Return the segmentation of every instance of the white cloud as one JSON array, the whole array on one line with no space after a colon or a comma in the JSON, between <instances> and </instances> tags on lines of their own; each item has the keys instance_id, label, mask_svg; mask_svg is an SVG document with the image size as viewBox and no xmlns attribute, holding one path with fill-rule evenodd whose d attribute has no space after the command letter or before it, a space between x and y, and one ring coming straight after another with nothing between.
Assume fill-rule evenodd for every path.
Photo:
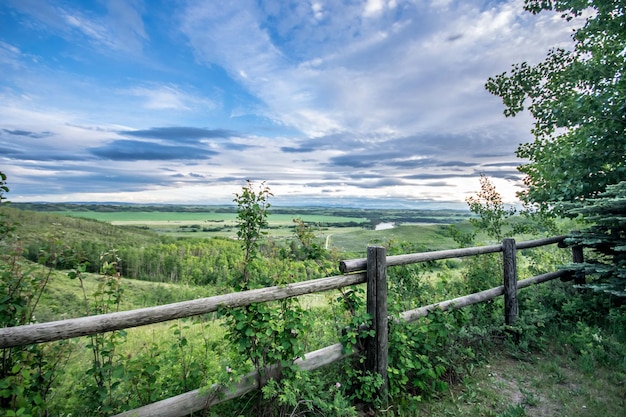
<instances>
[{"instance_id":1,"label":"white cloud","mask_svg":"<svg viewBox=\"0 0 626 417\"><path fill-rule=\"evenodd\" d=\"M382 1L369 1L364 8L369 14L368 24L358 23L358 14L345 7L327 4L328 13L342 16L343 28L329 35L333 53L308 60L295 59L263 29L261 11L249 3L243 7L239 4L216 9L204 3L195 3L183 17L183 28L197 54L208 63L218 63L231 71L245 85L266 103L277 117L311 135L319 135L343 130L364 132L380 129L407 133L416 129L438 128L448 129L461 121L479 125L480 115L472 112L473 102L488 96L483 87L487 77L505 69L513 62L545 55L545 51L536 47L547 39L565 39L567 34L563 25L544 25L545 16L529 21L519 1L497 4L483 11L476 5L464 3L454 9L437 8L437 12L426 10L423 5L403 4L405 16L389 27L387 18L377 16L389 5ZM425 36L420 26L430 19L429 26L436 28ZM351 37L346 30L357 27L360 35ZM493 100L492 111L499 112L497 101Z\"/></svg>"},{"instance_id":2,"label":"white cloud","mask_svg":"<svg viewBox=\"0 0 626 417\"><path fill-rule=\"evenodd\" d=\"M313 2L311 5L311 9L313 12L315 19L319 21L323 19L324 15L324 9L322 4L318 2Z\"/></svg>"},{"instance_id":3,"label":"white cloud","mask_svg":"<svg viewBox=\"0 0 626 417\"><path fill-rule=\"evenodd\" d=\"M40 144L40 149L61 159L63 153L89 157L88 149L120 139L119 131L171 126L237 130L242 119L249 121L233 138L201 143L212 151L205 161L191 157L191 161L117 161L106 167L93 167L93 161L73 161L58 169L40 161L5 157L2 164L35 183L49 171L51 175L104 185L107 174L120 184L135 172L145 176L145 191L125 190L115 197L129 201L181 202L215 198L231 199L242 178L266 179L276 194L306 196L327 192L333 195L461 200L479 184L471 178L484 164L510 159L517 144L529 138L530 119L526 116L504 121L500 100L483 90L487 77L508 69L513 62L541 60L550 46L567 44L569 27L552 13L532 16L522 10L523 2L374 0L360 2L255 0L216 3L197 0L177 3L167 9L177 11L154 26L156 21L142 18L153 10L139 1L112 0L97 10L28 0L13 3L31 18L22 22L40 36L60 36L69 42L66 50L41 64L32 65L37 56L23 53L24 47L9 40L0 39L0 64L8 75L0 84L0 128L53 133L54 141L21 136L19 151ZM112 200L107 192L76 193L68 188L61 199ZM518 185L515 179L496 179L509 198ZM93 69L103 52L114 57L111 67ZM83 52L85 58L75 70L69 68ZM135 60L146 47L148 59ZM148 33L166 44L152 44ZM446 178L418 175L426 171ZM188 67L179 66L179 59L187 59ZM223 67L231 78L220 74Z\"/></svg>"},{"instance_id":4,"label":"white cloud","mask_svg":"<svg viewBox=\"0 0 626 417\"><path fill-rule=\"evenodd\" d=\"M374 16L378 14L383 10L384 6L384 1L382 0L367 0L366 4L365 5L363 15L366 17Z\"/></svg>"},{"instance_id":5,"label":"white cloud","mask_svg":"<svg viewBox=\"0 0 626 417\"><path fill-rule=\"evenodd\" d=\"M27 22L39 31L50 30L69 41L81 43L83 39L78 34L85 36L90 42L98 47L104 47L105 51L122 51L140 53L143 42L148 39L146 34L141 15L143 4L140 0L110 0L104 3L109 13L104 15L96 16L85 13L75 7L45 1L33 0L15 0L10 3L17 9L35 19Z\"/></svg>"},{"instance_id":6,"label":"white cloud","mask_svg":"<svg viewBox=\"0 0 626 417\"><path fill-rule=\"evenodd\" d=\"M8 66L15 70L16 69L24 67L22 60L22 54L20 49L8 43L0 41L0 65L4 66Z\"/></svg>"},{"instance_id":7,"label":"white cloud","mask_svg":"<svg viewBox=\"0 0 626 417\"><path fill-rule=\"evenodd\" d=\"M188 111L197 108L203 108L207 110L213 109L217 106L211 100L205 97L196 96L185 92L175 86L167 85L154 86L145 87L136 87L120 91L123 94L127 94L138 97L142 99L143 105L146 109L157 110L166 110L170 109L180 111Z\"/></svg>"}]
</instances>

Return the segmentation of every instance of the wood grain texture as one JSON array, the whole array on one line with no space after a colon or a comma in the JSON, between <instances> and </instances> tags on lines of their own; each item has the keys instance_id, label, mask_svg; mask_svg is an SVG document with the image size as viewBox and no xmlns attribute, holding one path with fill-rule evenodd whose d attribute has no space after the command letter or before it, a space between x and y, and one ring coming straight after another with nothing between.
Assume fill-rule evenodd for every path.
<instances>
[{"instance_id":1,"label":"wood grain texture","mask_svg":"<svg viewBox=\"0 0 626 417\"><path fill-rule=\"evenodd\" d=\"M387 266L394 266L429 261L472 256L483 254L501 252L502 250L502 245L487 246L437 251L391 256L387 256ZM358 258L360 259L344 260L340 261L340 272L346 273L366 270L367 264L367 258ZM565 236L552 237L522 242L516 244L517 249L524 249L542 246L562 242L565 238Z\"/></svg>"},{"instance_id":2,"label":"wood grain texture","mask_svg":"<svg viewBox=\"0 0 626 417\"><path fill-rule=\"evenodd\" d=\"M488 301L504 294L504 286L497 287L453 299L432 304L407 311L401 314L397 322L403 321L408 322L412 322L428 315L432 310L437 309L444 311L463 308L470 305ZM568 271L556 271L522 280L518 282L518 289L520 289L539 284L564 276Z\"/></svg>"},{"instance_id":3,"label":"wood grain texture","mask_svg":"<svg viewBox=\"0 0 626 417\"><path fill-rule=\"evenodd\" d=\"M505 319L505 324L509 326L514 324L517 320L519 313L517 294L517 279L516 256L516 247L515 240L510 238L504 239L502 244L503 252L503 268Z\"/></svg>"},{"instance_id":4,"label":"wood grain texture","mask_svg":"<svg viewBox=\"0 0 626 417\"><path fill-rule=\"evenodd\" d=\"M4 328L0 329L0 348L5 348L66 339L151 324L208 313L216 311L220 306L229 307L237 307L247 305L256 302L264 302L283 299L301 295L326 291L365 282L365 273L330 277L300 282L283 286L263 288L159 306L133 310L37 324Z\"/></svg>"}]
</instances>

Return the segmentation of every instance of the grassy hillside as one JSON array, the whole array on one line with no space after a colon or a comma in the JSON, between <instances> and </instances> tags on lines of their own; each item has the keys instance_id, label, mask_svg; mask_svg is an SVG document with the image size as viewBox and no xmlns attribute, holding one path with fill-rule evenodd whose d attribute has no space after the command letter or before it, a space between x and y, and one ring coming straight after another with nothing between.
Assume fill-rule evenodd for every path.
<instances>
[{"instance_id":1,"label":"grassy hillside","mask_svg":"<svg viewBox=\"0 0 626 417\"><path fill-rule=\"evenodd\" d=\"M78 279L70 279L65 271L54 271L42 296L35 315L38 322L44 322L79 317L87 315L85 304L85 293L87 297L87 302L91 304L98 287L101 278L96 274L88 273L84 274L83 287ZM121 283L123 290L120 306L120 311L154 306L216 295L216 288L207 286L194 286L164 283L160 283L122 278ZM34 273L43 274L47 273L46 269L39 265L30 265Z\"/></svg>"},{"instance_id":2,"label":"grassy hillside","mask_svg":"<svg viewBox=\"0 0 626 417\"><path fill-rule=\"evenodd\" d=\"M21 241L27 244L34 241L41 241L47 239L60 239L66 242L88 241L113 246L117 244L125 244L140 245L152 242L158 237L154 232L137 228L120 228L105 222L51 213L24 210L5 205L3 208L7 221L16 225L18 234Z\"/></svg>"},{"instance_id":3,"label":"grassy hillside","mask_svg":"<svg viewBox=\"0 0 626 417\"><path fill-rule=\"evenodd\" d=\"M456 245L449 232L447 225L401 225L393 228L384 230L358 229L354 229L343 231L323 231L321 236L330 236L328 240L329 246L337 249L341 252L361 257L366 253L368 245L386 245L390 243L410 242L416 248L420 248L424 251L429 251L454 248Z\"/></svg>"}]
</instances>

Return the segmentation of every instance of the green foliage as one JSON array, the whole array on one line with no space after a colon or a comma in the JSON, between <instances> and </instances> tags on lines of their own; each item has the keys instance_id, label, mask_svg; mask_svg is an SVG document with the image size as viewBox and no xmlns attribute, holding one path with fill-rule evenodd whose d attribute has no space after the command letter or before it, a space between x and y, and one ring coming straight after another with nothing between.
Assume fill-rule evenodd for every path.
<instances>
[{"instance_id":1,"label":"green foliage","mask_svg":"<svg viewBox=\"0 0 626 417\"><path fill-rule=\"evenodd\" d=\"M468 219L473 230L463 230L457 225L448 225L448 231L455 242L461 247L469 247L476 244L476 239L480 235L500 243L503 238L512 236L517 233L532 232L537 230L537 223L538 215L533 216L531 212L527 210L523 212L525 217L523 221L519 216L515 216L517 210L513 207L506 207L499 192L489 178L481 174L480 179L480 190L473 196L466 198L466 202L470 211L475 216Z\"/></svg>"},{"instance_id":2,"label":"green foliage","mask_svg":"<svg viewBox=\"0 0 626 417\"><path fill-rule=\"evenodd\" d=\"M433 273L436 266L436 262L425 262L419 263L411 264L400 267L392 267L387 269L388 293L388 308L394 313L398 313L409 310L416 307L429 304L433 301L431 297L435 291L426 278L427 274ZM387 247L387 254L390 256L402 254L423 252L427 250L422 246L407 242L400 242L390 241Z\"/></svg>"},{"instance_id":3,"label":"green foliage","mask_svg":"<svg viewBox=\"0 0 626 417\"><path fill-rule=\"evenodd\" d=\"M3 210L6 203L7 203L6 199L5 194L9 192L9 189L6 182L7 178L5 174L0 170L0 243L10 235L14 228L9 221L7 221L5 212Z\"/></svg>"},{"instance_id":4,"label":"green foliage","mask_svg":"<svg viewBox=\"0 0 626 417\"><path fill-rule=\"evenodd\" d=\"M500 195L491 181L485 176L481 174L480 179L481 190L475 196L471 196L466 199L468 205L471 212L479 216L478 218L470 218L470 222L476 229L485 231L489 237L499 242L508 235L504 227L509 225L508 219L515 214L516 209L512 208L507 209L504 204Z\"/></svg>"},{"instance_id":5,"label":"green foliage","mask_svg":"<svg viewBox=\"0 0 626 417\"><path fill-rule=\"evenodd\" d=\"M75 349L78 343L36 345L12 351L14 371L0 380L0 400L9 412L36 415L106 415L133 408L201 387L219 386L226 389L254 367L270 378L262 392L204 412L203 415L320 415L356 416L355 403L379 406L380 376L365 372L362 356L313 372L301 372L292 361L307 351L311 340L320 347L339 337L347 350L360 350L363 339L371 336L362 285L343 289L339 296L327 294L331 306L317 306L307 313L296 298L220 311L228 332L224 338L218 322L210 322L208 316L147 329L141 328L84 338L86 349ZM18 249L15 257L7 256L0 265L2 284L13 282L6 276L49 275L48 282L56 276L53 269L61 265L75 265L66 282L81 288L83 311L88 314L117 311L142 288L154 288L151 300L171 300L170 283L152 287L146 282L132 282L121 278L125 273L144 278L153 273L160 280L178 284L205 284L209 293L236 283L243 289L272 285L284 285L303 279L328 275L331 259L318 242L313 229L303 221L295 231L297 241L291 247L263 237L269 188L248 186L238 197L243 206L239 241L193 239L140 241L124 237L117 251L95 253L106 241L90 247L64 226L37 241L46 245L31 247L46 269L23 260ZM520 319L514 330L521 333L521 347L511 345L503 324L501 299L453 312L436 311L412 324L391 323L389 375L394 407L385 411L391 415L422 415L415 411L429 398L439 398L491 352L502 349L516 356L543 349L553 324L571 324L567 345L581 356L580 363L587 367L610 366L618 369L626 318L625 313L589 292L565 291L555 282L520 293ZM389 308L394 317L404 310L497 285L502 273L498 255L488 255L475 258L389 268ZM489 238L506 235L512 228L503 206L487 204L498 201L494 190L475 208L485 216L485 227L492 227ZM545 273L563 260L550 250L520 250L520 274ZM24 280L25 303L32 308L20 310L22 304L11 301L12 321L36 320L33 306L40 306L46 295L36 295L41 282ZM418 243L400 243L395 239L388 242L389 254L423 251ZM191 298L200 295L195 286L178 290ZM521 415L522 407L508 407L500 415ZM72 351L71 370L62 368ZM12 240L4 236L0 244L8 245ZM445 231L442 227L436 232L440 239ZM78 243L77 247L67 244L65 239ZM20 269L11 269L11 259ZM67 377L62 383L58 378L65 373ZM581 319L585 325L572 324ZM225 390L216 389L216 397ZM89 271L100 272L96 278Z\"/></svg>"},{"instance_id":6,"label":"green foliage","mask_svg":"<svg viewBox=\"0 0 626 417\"><path fill-rule=\"evenodd\" d=\"M573 235L566 241L573 245L581 245L592 250L584 264L578 265L574 264L569 267L576 271L581 271L595 279L588 285L595 289L607 292L620 297L626 297L626 180L617 184L608 186L606 191L570 209L568 213L572 215L582 215L590 226L578 234Z\"/></svg>"},{"instance_id":7,"label":"green foliage","mask_svg":"<svg viewBox=\"0 0 626 417\"><path fill-rule=\"evenodd\" d=\"M194 285L210 285L215 287L227 289L234 283L240 280L240 273L239 268L242 261L242 255L238 248L238 243L228 239L219 238L207 239L192 239L186 238L167 243L157 241L141 247L125 246L118 247L119 254L124 260L121 271L125 277L152 281Z\"/></svg>"},{"instance_id":8,"label":"green foliage","mask_svg":"<svg viewBox=\"0 0 626 417\"><path fill-rule=\"evenodd\" d=\"M57 376L62 373L62 364L68 359L71 349L66 342L10 348L3 348L0 366L0 410L5 410L8 415L35 416L47 414L47 402L52 384ZM15 226L5 219L4 213L0 212L0 276L0 327L20 326L33 323L36 319L35 314L39 301L49 282L53 267L40 267L25 265L21 257L22 249L17 238L13 233ZM6 185L6 176L0 172L0 203L5 200L4 193L10 191ZM56 256L51 254L52 264Z\"/></svg>"},{"instance_id":9,"label":"green foliage","mask_svg":"<svg viewBox=\"0 0 626 417\"><path fill-rule=\"evenodd\" d=\"M218 313L225 318L224 323L228 330L226 336L234 345L236 350L244 361L250 361L259 374L260 379L271 378L281 380L283 392L279 394L278 384L269 385L276 390L272 393L285 405L297 405L285 393L291 391L287 388L298 374L293 361L305 353L301 340L310 329L310 323L306 311L301 308L297 299L290 298L273 303L256 303L238 308L220 309ZM235 201L238 205L238 236L244 253L242 271L242 282L236 286L242 290L248 290L253 282L252 272L259 250L259 238L265 234L264 229L267 225L270 191L264 182L257 191L249 180L240 194L236 194ZM286 273L274 276L274 285L288 283L293 276L288 269L278 268ZM266 391L266 395L270 395L271 391Z\"/></svg>"},{"instance_id":10,"label":"green foliage","mask_svg":"<svg viewBox=\"0 0 626 417\"><path fill-rule=\"evenodd\" d=\"M364 369L353 364L350 367L345 369L347 380L347 388L351 393L350 397L354 402L367 404L374 407L375 409L379 409L382 405L382 402L380 392L383 385L383 380L381 375ZM362 357L360 363L362 366Z\"/></svg>"},{"instance_id":11,"label":"green foliage","mask_svg":"<svg viewBox=\"0 0 626 417\"><path fill-rule=\"evenodd\" d=\"M389 337L389 372L390 392L394 401L402 403L405 408L411 409L427 399L439 396L442 392L447 391L450 385L460 382L476 362L482 360L489 350L494 348L494 343L501 331L498 320L494 321L492 316L485 317L482 309L473 306L466 309L447 312L435 309L428 316L411 323L392 322Z\"/></svg>"},{"instance_id":12,"label":"green foliage","mask_svg":"<svg viewBox=\"0 0 626 417\"><path fill-rule=\"evenodd\" d=\"M124 366L118 359L117 348L126 341L126 330L120 330L88 336L90 341L85 346L92 354L91 367L84 373L89 376L81 388L87 405L94 408L93 415L107 415L112 412L120 410L115 391L119 388L124 371ZM86 315L101 314L119 311L122 295L124 290L121 284L120 267L121 259L117 256L117 252L113 250L100 255L100 270L101 276L96 291L92 294L93 299L90 301L86 293L82 276L85 268L85 263L78 263L76 268L68 273L69 279L78 279L83 290L83 298Z\"/></svg>"},{"instance_id":13,"label":"green foliage","mask_svg":"<svg viewBox=\"0 0 626 417\"><path fill-rule=\"evenodd\" d=\"M374 332L371 328L371 321L372 317L365 311L365 295L362 286L352 286L347 289L340 289L340 296L335 298L335 303L339 306L346 326L341 329L340 343L342 343L344 352L363 351L364 346L363 343L366 338L374 336Z\"/></svg>"},{"instance_id":14,"label":"green foliage","mask_svg":"<svg viewBox=\"0 0 626 417\"><path fill-rule=\"evenodd\" d=\"M242 188L241 194L235 194L234 202L238 205L237 218L238 229L237 234L244 253L242 280L238 285L243 291L249 289L249 266L257 254L258 240L267 233L263 230L268 226L267 218L270 205L268 199L272 195L269 188L263 182L256 191L253 183L248 179L247 185Z\"/></svg>"},{"instance_id":15,"label":"green foliage","mask_svg":"<svg viewBox=\"0 0 626 417\"><path fill-rule=\"evenodd\" d=\"M323 246L319 241L312 227L304 222L301 218L295 218L293 221L295 226L294 231L299 245L294 245L292 251L296 259L310 259L315 260L325 258L326 252Z\"/></svg>"},{"instance_id":16,"label":"green foliage","mask_svg":"<svg viewBox=\"0 0 626 417\"><path fill-rule=\"evenodd\" d=\"M262 389L263 399L267 401L268 415L277 416L314 415L356 417L357 413L340 382L333 382L323 375L304 371L296 370L289 379L285 378L279 381L272 380Z\"/></svg>"},{"instance_id":17,"label":"green foliage","mask_svg":"<svg viewBox=\"0 0 626 417\"><path fill-rule=\"evenodd\" d=\"M478 232L484 232L490 238L500 243L503 237L510 236L514 229L511 226L511 217L516 213L514 208L506 208L500 195L491 181L486 176L480 175L480 189L475 196L469 196L466 200L471 212L479 217L470 218L470 222L475 230L463 233L451 225L453 237L458 244L463 247L473 244ZM490 254L486 255L476 256L464 260L464 287L468 293L473 293L500 285L502 280L502 258L497 254Z\"/></svg>"},{"instance_id":18,"label":"green foliage","mask_svg":"<svg viewBox=\"0 0 626 417\"><path fill-rule=\"evenodd\" d=\"M225 324L228 329L225 338L235 345L236 351L244 358L251 361L255 369L259 370L265 377L271 375L270 368L276 364L279 368L278 374L293 368L293 361L304 354L303 345L300 340L310 329L306 313L299 305L296 299L285 299L276 304L266 303L254 303L247 307L224 309L218 312L225 317Z\"/></svg>"},{"instance_id":19,"label":"green foliage","mask_svg":"<svg viewBox=\"0 0 626 417\"><path fill-rule=\"evenodd\" d=\"M606 186L626 180L626 106L626 82L622 76L626 69L626 58L624 51L626 13L622 0L600 0L586 1L572 0L552 1L526 0L525 9L535 14L545 10L562 12L562 18L568 20L585 18L583 26L573 32L573 50L551 49L543 62L533 66L526 63L514 65L510 73L504 73L489 79L486 85L487 90L503 99L505 116L514 116L528 107L536 122L532 131L535 142L519 145L517 156L530 160L519 169L526 177L527 190L521 193L522 200L530 204L536 204L540 209L562 213L561 203L585 199L605 190Z\"/></svg>"}]
</instances>

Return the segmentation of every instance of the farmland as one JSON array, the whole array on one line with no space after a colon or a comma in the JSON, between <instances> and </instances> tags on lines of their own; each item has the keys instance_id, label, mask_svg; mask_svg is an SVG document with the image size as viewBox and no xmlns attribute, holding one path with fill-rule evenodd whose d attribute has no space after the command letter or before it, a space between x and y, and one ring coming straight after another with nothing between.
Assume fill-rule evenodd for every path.
<instances>
[{"instance_id":1,"label":"farmland","mask_svg":"<svg viewBox=\"0 0 626 417\"><path fill-rule=\"evenodd\" d=\"M284 240L294 236L294 219L298 218L313 228L317 236L327 247L354 254L363 253L367 245L395 241L415 241L420 245L431 250L449 247L454 244L447 231L448 224L456 224L462 228L466 227L470 212L461 210L417 210L402 209L392 210L316 207L271 207L268 219L267 237L276 240ZM19 208L100 221L126 228L152 231L165 236L205 238L218 237L237 238L237 215L235 206L149 206L82 204L51 204L19 203L12 206ZM388 227L383 230L376 230L381 223Z\"/></svg>"}]
</instances>

